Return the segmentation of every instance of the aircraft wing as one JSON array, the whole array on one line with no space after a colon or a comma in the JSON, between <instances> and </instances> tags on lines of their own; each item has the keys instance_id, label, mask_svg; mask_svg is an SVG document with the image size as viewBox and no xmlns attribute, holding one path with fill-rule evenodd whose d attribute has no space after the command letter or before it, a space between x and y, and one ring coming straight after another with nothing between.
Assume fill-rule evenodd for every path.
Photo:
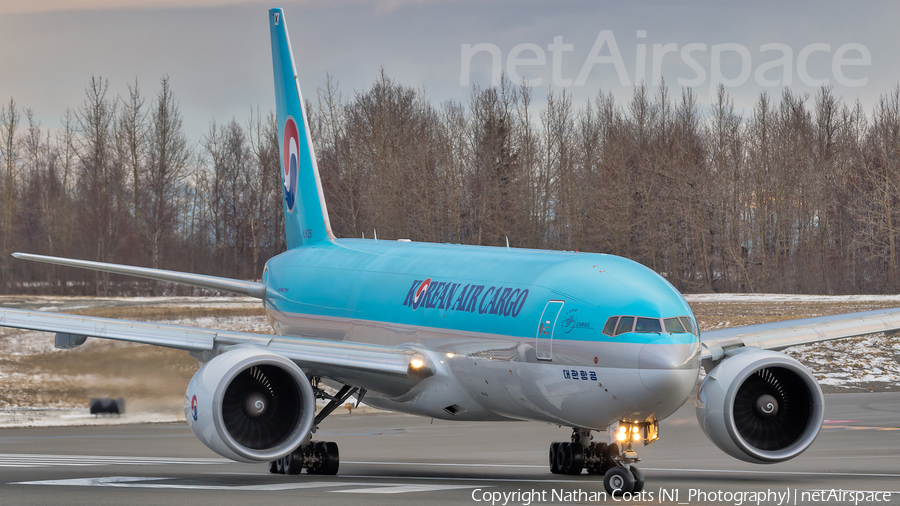
<instances>
[{"instance_id":1,"label":"aircraft wing","mask_svg":"<svg viewBox=\"0 0 900 506\"><path fill-rule=\"evenodd\" d=\"M298 364L308 375L328 377L337 381L393 396L407 392L422 379L435 373L427 357L416 349L403 346L393 347L306 338L299 338L189 327L16 309L0 308L0 326L56 333L57 348L70 348L82 344L87 336L154 345L189 351L196 357L206 359L213 357L208 353L217 348L240 345L261 347L286 357ZM415 358L419 368L412 365Z\"/></svg>"},{"instance_id":2,"label":"aircraft wing","mask_svg":"<svg viewBox=\"0 0 900 506\"><path fill-rule=\"evenodd\" d=\"M261 283L220 277L141 267L65 258L23 253L16 252L11 255L15 258L72 267L132 276L177 283L229 292L264 299L266 287Z\"/></svg>"},{"instance_id":3,"label":"aircraft wing","mask_svg":"<svg viewBox=\"0 0 900 506\"><path fill-rule=\"evenodd\" d=\"M778 351L793 346L884 332L890 333L900 331L900 308L887 309L783 321L763 324L721 329L701 333L702 355L705 364L709 362L714 364L733 351L743 347L756 347L762 349Z\"/></svg>"}]
</instances>

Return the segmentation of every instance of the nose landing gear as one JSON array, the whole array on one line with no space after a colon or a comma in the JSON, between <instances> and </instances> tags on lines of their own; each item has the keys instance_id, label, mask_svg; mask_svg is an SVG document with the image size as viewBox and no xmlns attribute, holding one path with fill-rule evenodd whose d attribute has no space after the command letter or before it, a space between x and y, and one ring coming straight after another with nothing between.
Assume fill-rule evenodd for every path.
<instances>
[{"instance_id":1,"label":"nose landing gear","mask_svg":"<svg viewBox=\"0 0 900 506\"><path fill-rule=\"evenodd\" d=\"M618 497L626 493L639 494L644 488L644 475L634 464L640 460L632 446L631 437L624 443L625 449L620 455L619 445L615 443L607 444L600 442L591 442L591 434L590 430L573 428L572 441L551 443L549 455L550 471L555 474L579 475L585 468L589 474L604 475L604 486L608 494Z\"/></svg>"}]
</instances>

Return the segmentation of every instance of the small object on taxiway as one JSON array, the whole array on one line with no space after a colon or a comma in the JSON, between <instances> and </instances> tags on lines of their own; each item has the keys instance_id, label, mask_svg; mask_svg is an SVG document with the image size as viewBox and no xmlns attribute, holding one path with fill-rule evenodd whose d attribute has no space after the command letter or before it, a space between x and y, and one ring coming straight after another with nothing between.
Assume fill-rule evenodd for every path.
<instances>
[{"instance_id":1,"label":"small object on taxiway","mask_svg":"<svg viewBox=\"0 0 900 506\"><path fill-rule=\"evenodd\" d=\"M110 398L92 398L89 405L91 415L96 415L113 414L120 415L125 413L125 402L123 398L118 398L114 399Z\"/></svg>"}]
</instances>

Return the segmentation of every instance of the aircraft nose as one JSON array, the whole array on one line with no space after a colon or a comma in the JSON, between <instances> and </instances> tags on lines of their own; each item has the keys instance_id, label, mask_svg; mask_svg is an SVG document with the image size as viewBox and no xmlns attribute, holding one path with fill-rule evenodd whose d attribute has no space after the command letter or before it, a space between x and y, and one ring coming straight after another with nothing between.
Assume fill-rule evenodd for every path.
<instances>
[{"instance_id":1,"label":"aircraft nose","mask_svg":"<svg viewBox=\"0 0 900 506\"><path fill-rule=\"evenodd\" d=\"M686 397L694 387L699 373L700 359L700 348L699 341L695 339L688 342L680 341L671 337L663 337L644 345L639 354L638 363L641 381L647 389L655 393L669 395L682 394Z\"/></svg>"}]
</instances>

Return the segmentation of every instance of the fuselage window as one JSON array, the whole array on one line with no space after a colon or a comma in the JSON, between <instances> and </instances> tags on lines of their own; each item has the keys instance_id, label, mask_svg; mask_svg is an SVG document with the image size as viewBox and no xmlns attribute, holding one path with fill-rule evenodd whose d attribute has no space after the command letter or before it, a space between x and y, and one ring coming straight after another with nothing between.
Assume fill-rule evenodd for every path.
<instances>
[{"instance_id":1,"label":"fuselage window","mask_svg":"<svg viewBox=\"0 0 900 506\"><path fill-rule=\"evenodd\" d=\"M613 336L615 331L617 321L619 317L613 316L608 319L603 329L603 333L610 336Z\"/></svg>"},{"instance_id":2,"label":"fuselage window","mask_svg":"<svg viewBox=\"0 0 900 506\"><path fill-rule=\"evenodd\" d=\"M695 322L692 318L683 316L679 318L686 329L690 329L688 330L695 335L699 335L699 332Z\"/></svg>"},{"instance_id":3,"label":"fuselage window","mask_svg":"<svg viewBox=\"0 0 900 506\"><path fill-rule=\"evenodd\" d=\"M639 317L636 324L635 328L635 332L652 333L661 333L662 331L660 320L655 318L649 318Z\"/></svg>"},{"instance_id":4,"label":"fuselage window","mask_svg":"<svg viewBox=\"0 0 900 506\"><path fill-rule=\"evenodd\" d=\"M666 332L673 333L683 333L688 332L684 327L678 318L668 318L664 320Z\"/></svg>"},{"instance_id":5,"label":"fuselage window","mask_svg":"<svg viewBox=\"0 0 900 506\"><path fill-rule=\"evenodd\" d=\"M634 317L621 317L617 326L616 331L616 335L632 331L633 324L635 319Z\"/></svg>"}]
</instances>

